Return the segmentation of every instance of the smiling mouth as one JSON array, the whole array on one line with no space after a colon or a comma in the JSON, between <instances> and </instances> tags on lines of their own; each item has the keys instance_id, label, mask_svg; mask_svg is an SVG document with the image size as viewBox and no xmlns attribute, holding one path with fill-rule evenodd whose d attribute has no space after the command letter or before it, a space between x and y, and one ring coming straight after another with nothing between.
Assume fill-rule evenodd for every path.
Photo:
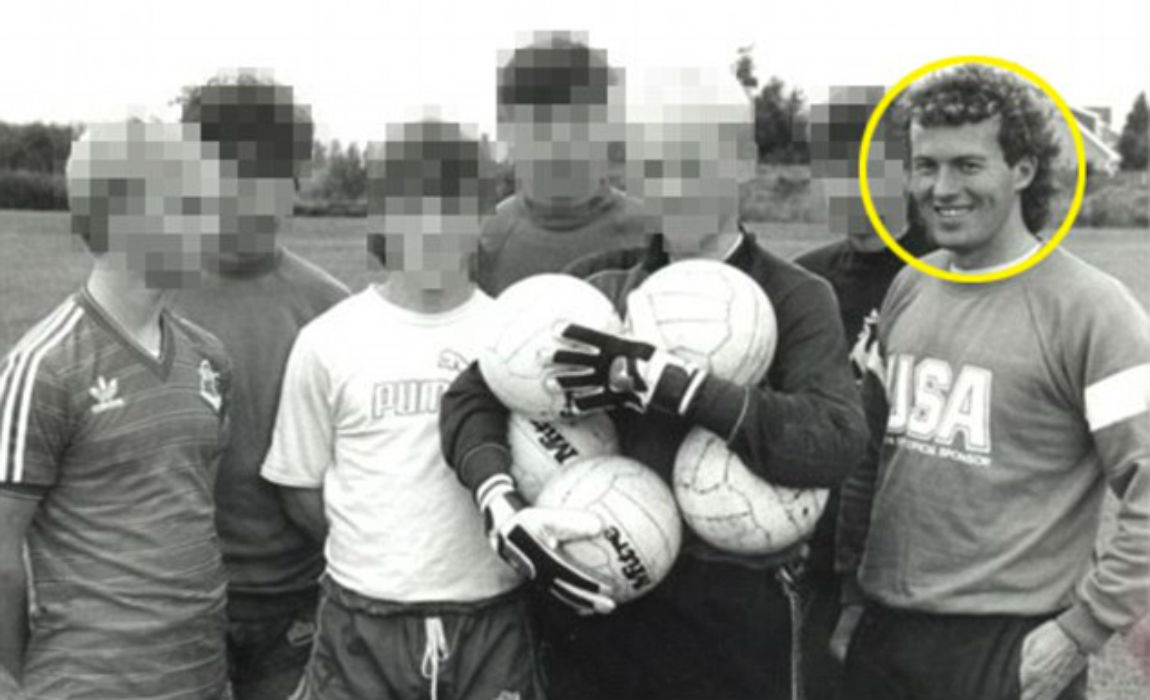
<instances>
[{"instance_id":1,"label":"smiling mouth","mask_svg":"<svg viewBox=\"0 0 1150 700\"><path fill-rule=\"evenodd\" d=\"M954 219L962 217L971 211L973 207L968 205L956 206L936 206L932 208L941 219Z\"/></svg>"}]
</instances>

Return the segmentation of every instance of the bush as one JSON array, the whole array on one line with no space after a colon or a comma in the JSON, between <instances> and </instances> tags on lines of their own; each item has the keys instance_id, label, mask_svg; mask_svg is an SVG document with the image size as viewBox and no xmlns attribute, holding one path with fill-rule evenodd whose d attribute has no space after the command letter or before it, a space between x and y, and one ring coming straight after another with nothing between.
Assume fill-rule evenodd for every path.
<instances>
[{"instance_id":1,"label":"bush","mask_svg":"<svg viewBox=\"0 0 1150 700\"><path fill-rule=\"evenodd\" d=\"M0 171L0 209L53 210L67 210L68 206L65 178L61 175L26 171Z\"/></svg>"},{"instance_id":2,"label":"bush","mask_svg":"<svg viewBox=\"0 0 1150 700\"><path fill-rule=\"evenodd\" d=\"M1084 198L1082 207L1076 220L1076 226L1103 227L1150 227L1150 186L1145 173L1125 172L1112 177L1099 178L1099 182Z\"/></svg>"}]
</instances>

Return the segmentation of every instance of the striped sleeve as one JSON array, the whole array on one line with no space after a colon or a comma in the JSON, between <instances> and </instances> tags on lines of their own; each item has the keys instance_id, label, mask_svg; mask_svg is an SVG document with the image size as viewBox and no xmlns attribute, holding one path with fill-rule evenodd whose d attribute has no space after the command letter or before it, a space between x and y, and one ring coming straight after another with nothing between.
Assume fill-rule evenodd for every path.
<instances>
[{"instance_id":1,"label":"striped sleeve","mask_svg":"<svg viewBox=\"0 0 1150 700\"><path fill-rule=\"evenodd\" d=\"M0 484L49 486L56 482L59 462L69 438L68 394L51 369L44 361L53 348L57 347L74 327L84 312L70 300L25 336L9 354L0 367Z\"/></svg>"},{"instance_id":2,"label":"striped sleeve","mask_svg":"<svg viewBox=\"0 0 1150 700\"><path fill-rule=\"evenodd\" d=\"M1150 593L1150 320L1130 294L1114 280L1106 280L1074 316L1075 323L1061 333L1065 369L1081 406L1082 413L1089 428L1101 466L1119 502L1115 531L1102 545L1078 590L1077 601L1058 621L1079 645L1089 651L1099 649L1113 631L1128 629L1145 614Z\"/></svg>"}]
</instances>

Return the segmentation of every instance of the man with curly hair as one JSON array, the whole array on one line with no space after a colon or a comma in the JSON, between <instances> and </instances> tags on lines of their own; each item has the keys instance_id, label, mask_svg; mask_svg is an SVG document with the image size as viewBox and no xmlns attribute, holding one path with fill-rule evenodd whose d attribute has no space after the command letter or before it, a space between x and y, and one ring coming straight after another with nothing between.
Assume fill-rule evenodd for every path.
<instances>
[{"instance_id":1,"label":"man with curly hair","mask_svg":"<svg viewBox=\"0 0 1150 700\"><path fill-rule=\"evenodd\" d=\"M1129 629L1145 612L1150 580L1150 420L1150 327L1145 313L1122 284L1064 250L1057 250L1034 268L1003 280L981 284L953 283L906 268L896 277L880 311L877 341L868 349L864 393L873 435L867 458L842 486L835 567L844 574L844 610L832 643L846 655L846 686L859 698L1081 698L1085 695L1087 661L1113 633ZM1050 209L1055 143L1051 111L1033 87L1005 71L968 64L930 75L907 94L909 192L939 250L923 259L936 267L969 273L989 272L1019 263L1037 252ZM1092 557L1106 487L1118 497L1117 527Z\"/></svg>"}]
</instances>

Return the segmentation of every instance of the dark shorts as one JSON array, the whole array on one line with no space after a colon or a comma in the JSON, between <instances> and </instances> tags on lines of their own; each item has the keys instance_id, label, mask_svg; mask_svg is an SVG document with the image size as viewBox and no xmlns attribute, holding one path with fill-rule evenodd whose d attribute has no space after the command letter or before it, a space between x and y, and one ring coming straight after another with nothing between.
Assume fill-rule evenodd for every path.
<instances>
[{"instance_id":1,"label":"dark shorts","mask_svg":"<svg viewBox=\"0 0 1150 700\"><path fill-rule=\"evenodd\" d=\"M235 700L285 700L298 685L309 658L316 625L315 619L319 588L299 594L273 596L229 595L227 646L229 676Z\"/></svg>"},{"instance_id":2,"label":"dark shorts","mask_svg":"<svg viewBox=\"0 0 1150 700\"><path fill-rule=\"evenodd\" d=\"M536 603L544 645L544 669L549 697L558 700L633 699L662 698L720 700L792 698L793 664L798 662L796 624L800 611L794 591L780 580L780 570L751 569L735 564L681 556L665 581L645 597L621 606L611 615L585 620L565 612L557 604L537 594Z\"/></svg>"},{"instance_id":3,"label":"dark shorts","mask_svg":"<svg viewBox=\"0 0 1150 700\"><path fill-rule=\"evenodd\" d=\"M422 700L431 699L532 700L544 697L536 659L536 646L525 597L518 591L475 603L435 603L401 604L367 598L324 578L316 641L303 681L292 700Z\"/></svg>"},{"instance_id":4,"label":"dark shorts","mask_svg":"<svg viewBox=\"0 0 1150 700\"><path fill-rule=\"evenodd\" d=\"M1026 634L1053 616L943 615L894 610L871 603L866 608L851 640L845 665L844 696L854 700L1014 700L1020 696L1020 652ZM1059 696L1059 700L1081 700L1085 698L1087 676L1084 672Z\"/></svg>"},{"instance_id":5,"label":"dark shorts","mask_svg":"<svg viewBox=\"0 0 1150 700\"><path fill-rule=\"evenodd\" d=\"M829 644L841 610L841 592L838 576L824 574L810 577L804 590L804 612L802 632L802 686L807 700L835 700L842 697L842 664L830 654Z\"/></svg>"}]
</instances>

